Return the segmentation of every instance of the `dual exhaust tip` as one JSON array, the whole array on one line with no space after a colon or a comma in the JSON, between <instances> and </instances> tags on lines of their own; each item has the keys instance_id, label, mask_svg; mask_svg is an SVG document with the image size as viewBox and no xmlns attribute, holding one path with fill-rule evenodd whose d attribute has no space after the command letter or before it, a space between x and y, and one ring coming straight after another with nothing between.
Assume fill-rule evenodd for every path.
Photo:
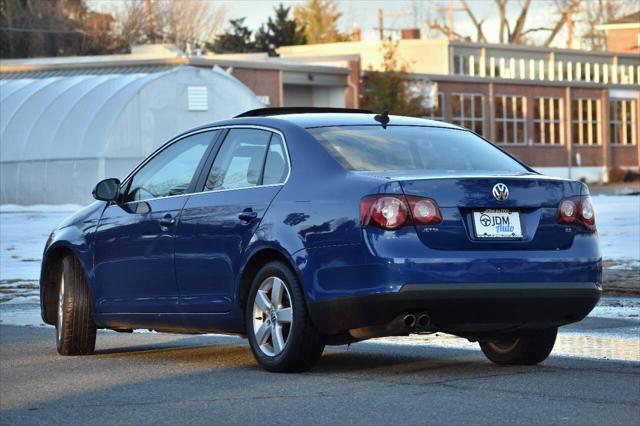
<instances>
[{"instance_id":1,"label":"dual exhaust tip","mask_svg":"<svg viewBox=\"0 0 640 426\"><path fill-rule=\"evenodd\" d=\"M428 315L423 313L418 315L410 314L405 315L402 320L404 325L408 328L416 328L425 329L431 324L431 319Z\"/></svg>"}]
</instances>

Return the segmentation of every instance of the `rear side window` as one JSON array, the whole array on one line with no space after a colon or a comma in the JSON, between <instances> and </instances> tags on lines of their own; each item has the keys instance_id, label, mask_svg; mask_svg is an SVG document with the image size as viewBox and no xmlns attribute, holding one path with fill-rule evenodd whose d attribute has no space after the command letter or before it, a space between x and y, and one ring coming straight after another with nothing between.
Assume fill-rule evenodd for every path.
<instances>
[{"instance_id":1,"label":"rear side window","mask_svg":"<svg viewBox=\"0 0 640 426\"><path fill-rule=\"evenodd\" d=\"M373 126L339 126L307 129L345 169L359 171L401 171L424 170L461 171L491 171L528 172L526 168L491 144L485 141L469 131L434 127L406 126L389 126L385 129L378 125Z\"/></svg>"},{"instance_id":2,"label":"rear side window","mask_svg":"<svg viewBox=\"0 0 640 426\"><path fill-rule=\"evenodd\" d=\"M268 144L271 136L271 132L253 129L234 129L229 131L215 159L205 184L205 191L216 190L233 189L257 186L259 182Z\"/></svg>"},{"instance_id":3,"label":"rear side window","mask_svg":"<svg viewBox=\"0 0 640 426\"><path fill-rule=\"evenodd\" d=\"M274 134L270 142L264 170L263 183L265 185L282 183L284 182L289 171L284 145L281 137L277 134Z\"/></svg>"}]
</instances>

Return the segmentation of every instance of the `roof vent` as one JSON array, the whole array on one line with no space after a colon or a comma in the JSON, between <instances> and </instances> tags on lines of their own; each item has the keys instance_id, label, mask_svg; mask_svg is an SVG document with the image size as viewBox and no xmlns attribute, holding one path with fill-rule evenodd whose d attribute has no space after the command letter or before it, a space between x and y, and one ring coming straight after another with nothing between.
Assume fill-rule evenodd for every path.
<instances>
[{"instance_id":1,"label":"roof vent","mask_svg":"<svg viewBox=\"0 0 640 426\"><path fill-rule=\"evenodd\" d=\"M188 111L208 111L208 92L206 86L188 86L187 89Z\"/></svg>"}]
</instances>

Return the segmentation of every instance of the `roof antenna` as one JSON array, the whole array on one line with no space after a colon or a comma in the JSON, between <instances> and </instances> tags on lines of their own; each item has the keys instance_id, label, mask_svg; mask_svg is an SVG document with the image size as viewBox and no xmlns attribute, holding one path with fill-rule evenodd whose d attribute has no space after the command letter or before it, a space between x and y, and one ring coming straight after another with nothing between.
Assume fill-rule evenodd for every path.
<instances>
[{"instance_id":1,"label":"roof antenna","mask_svg":"<svg viewBox=\"0 0 640 426\"><path fill-rule=\"evenodd\" d=\"M389 112L387 108L385 108L382 114L375 115L374 118L376 121L380 122L384 130L387 126L390 120L389 117Z\"/></svg>"}]
</instances>

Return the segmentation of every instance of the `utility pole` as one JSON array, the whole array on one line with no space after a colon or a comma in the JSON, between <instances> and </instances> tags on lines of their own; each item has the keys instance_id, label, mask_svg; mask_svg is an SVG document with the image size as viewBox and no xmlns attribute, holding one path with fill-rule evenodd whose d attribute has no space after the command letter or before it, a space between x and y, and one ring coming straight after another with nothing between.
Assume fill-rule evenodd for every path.
<instances>
[{"instance_id":1,"label":"utility pole","mask_svg":"<svg viewBox=\"0 0 640 426\"><path fill-rule=\"evenodd\" d=\"M394 17L411 16L413 11L409 10L398 12L385 12L380 8L378 11L378 23L379 37L380 41L384 41L384 17ZM387 30L392 30L397 31L397 29L388 28Z\"/></svg>"},{"instance_id":2,"label":"utility pole","mask_svg":"<svg viewBox=\"0 0 640 426\"><path fill-rule=\"evenodd\" d=\"M450 0L448 2L447 10L449 23L449 32L448 37L450 41L453 38L455 21L454 16L454 11L453 2L454 1Z\"/></svg>"},{"instance_id":3,"label":"utility pole","mask_svg":"<svg viewBox=\"0 0 640 426\"><path fill-rule=\"evenodd\" d=\"M567 12L565 16L565 24L567 28L567 48L571 49L573 47L574 29L574 24L573 15L577 8L573 5Z\"/></svg>"},{"instance_id":4,"label":"utility pole","mask_svg":"<svg viewBox=\"0 0 640 426\"><path fill-rule=\"evenodd\" d=\"M146 14L148 29L148 36L151 42L151 43L155 43L156 39L155 34L153 18L151 6L151 0L145 0L145 6Z\"/></svg>"},{"instance_id":5,"label":"utility pole","mask_svg":"<svg viewBox=\"0 0 640 426\"><path fill-rule=\"evenodd\" d=\"M448 17L448 39L453 41L455 34L455 29L454 31L455 21L455 13L464 11L466 9L454 8L453 0L448 0L448 4L446 8L441 7L436 10L439 12L446 12Z\"/></svg>"}]
</instances>

